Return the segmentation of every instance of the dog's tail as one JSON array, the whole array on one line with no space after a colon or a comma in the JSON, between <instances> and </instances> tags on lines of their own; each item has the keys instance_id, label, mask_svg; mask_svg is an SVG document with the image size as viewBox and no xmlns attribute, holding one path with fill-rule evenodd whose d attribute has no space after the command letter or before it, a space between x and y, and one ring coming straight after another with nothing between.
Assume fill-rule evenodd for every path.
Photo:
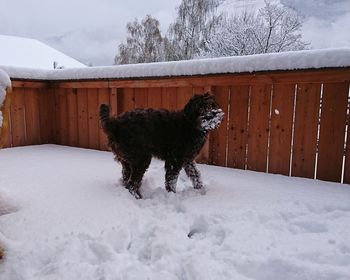
<instances>
[{"instance_id":1,"label":"dog's tail","mask_svg":"<svg viewBox=\"0 0 350 280\"><path fill-rule=\"evenodd\" d=\"M105 104L101 104L100 106L99 113L100 121L101 125L104 130L107 130L110 120L110 108L109 106Z\"/></svg>"}]
</instances>

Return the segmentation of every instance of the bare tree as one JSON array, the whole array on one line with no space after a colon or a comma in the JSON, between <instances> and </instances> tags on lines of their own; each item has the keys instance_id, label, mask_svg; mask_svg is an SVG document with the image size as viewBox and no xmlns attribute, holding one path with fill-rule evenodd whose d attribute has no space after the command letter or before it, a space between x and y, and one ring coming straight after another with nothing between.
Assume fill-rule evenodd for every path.
<instances>
[{"instance_id":1,"label":"bare tree","mask_svg":"<svg viewBox=\"0 0 350 280\"><path fill-rule=\"evenodd\" d=\"M159 61L164 61L164 52L163 39L159 27L159 21L149 15L148 15L143 19L140 24L137 19L127 24L127 36L126 43L123 43L118 46L118 53L115 58L115 63L118 64L143 63Z\"/></svg>"},{"instance_id":2,"label":"bare tree","mask_svg":"<svg viewBox=\"0 0 350 280\"><path fill-rule=\"evenodd\" d=\"M265 6L257 13L245 11L238 15L230 16L226 16L223 20L221 25L213 33L208 44L208 51L202 53L203 56L208 56L212 57L221 56L244 55L263 53L278 52L305 49L309 44L303 41L300 32L302 24L302 18L293 10L281 5L272 3L265 0Z\"/></svg>"},{"instance_id":3,"label":"bare tree","mask_svg":"<svg viewBox=\"0 0 350 280\"><path fill-rule=\"evenodd\" d=\"M202 51L206 50L206 45L209 37L212 31L220 23L221 16L216 13L216 8L224 1L220 0L183 0L177 10L177 17L175 21L169 28L165 46L166 56L166 60L178 60L191 59Z\"/></svg>"}]
</instances>

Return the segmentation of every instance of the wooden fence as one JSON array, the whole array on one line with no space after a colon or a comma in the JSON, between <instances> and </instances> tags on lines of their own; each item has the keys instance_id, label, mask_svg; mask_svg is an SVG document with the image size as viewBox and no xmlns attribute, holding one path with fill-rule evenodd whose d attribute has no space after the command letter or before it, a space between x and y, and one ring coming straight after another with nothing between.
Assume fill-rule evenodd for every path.
<instances>
[{"instance_id":1,"label":"wooden fence","mask_svg":"<svg viewBox=\"0 0 350 280\"><path fill-rule=\"evenodd\" d=\"M211 90L217 101L225 112L225 119L219 129L211 133L209 142L203 150L199 159L202 162L221 166L339 182L350 183L350 149L346 147L346 143L350 143L350 133L346 133L349 116L349 90L350 68L302 71L264 72L252 74L235 74L149 79L82 81L27 81L13 80L13 90L10 94L12 103L9 110L10 127L6 142L7 147L49 143L102 150L106 150L106 139L99 127L97 111L100 103L110 104L114 114L119 114L130 109L146 107L175 109L181 109L190 97L195 93Z\"/></svg>"}]
</instances>

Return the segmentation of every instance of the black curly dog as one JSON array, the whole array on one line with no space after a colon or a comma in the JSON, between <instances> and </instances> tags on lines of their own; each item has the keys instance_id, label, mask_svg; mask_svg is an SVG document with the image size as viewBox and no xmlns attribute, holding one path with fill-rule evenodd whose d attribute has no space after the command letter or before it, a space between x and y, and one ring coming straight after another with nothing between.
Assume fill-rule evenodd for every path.
<instances>
[{"instance_id":1,"label":"black curly dog","mask_svg":"<svg viewBox=\"0 0 350 280\"><path fill-rule=\"evenodd\" d=\"M100 107L100 117L101 125L104 131L108 135L109 146L115 155L115 159L122 163L122 178L124 186L137 198L142 198L140 192L140 188L143 176L150 164L152 156L153 156L165 161L165 186L167 191L176 192L176 183L180 171L183 167L188 176L191 180L194 188L199 189L203 188L201 177L194 160L203 146L206 140L209 131L218 127L223 118L223 113L210 93L206 93L199 95L194 95L185 106L183 110L175 111L148 109L138 109L123 113L117 117L110 117L110 113L109 106L102 104Z\"/></svg>"}]
</instances>

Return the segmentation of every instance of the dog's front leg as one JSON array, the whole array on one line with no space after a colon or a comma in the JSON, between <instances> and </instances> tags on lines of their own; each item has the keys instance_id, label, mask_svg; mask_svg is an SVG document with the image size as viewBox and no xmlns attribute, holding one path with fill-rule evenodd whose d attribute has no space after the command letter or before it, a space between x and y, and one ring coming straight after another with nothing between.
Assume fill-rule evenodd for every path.
<instances>
[{"instance_id":1,"label":"dog's front leg","mask_svg":"<svg viewBox=\"0 0 350 280\"><path fill-rule=\"evenodd\" d=\"M183 165L175 162L166 161L165 164L165 168L166 172L165 177L165 187L168 192L172 192L176 193L176 187L177 181L180 171Z\"/></svg>"},{"instance_id":2,"label":"dog's front leg","mask_svg":"<svg viewBox=\"0 0 350 280\"><path fill-rule=\"evenodd\" d=\"M197 189L202 189L203 187L203 183L201 177L200 171L197 169L196 164L193 160L192 162L186 163L185 162L184 169L187 175L190 179L194 188Z\"/></svg>"}]
</instances>

